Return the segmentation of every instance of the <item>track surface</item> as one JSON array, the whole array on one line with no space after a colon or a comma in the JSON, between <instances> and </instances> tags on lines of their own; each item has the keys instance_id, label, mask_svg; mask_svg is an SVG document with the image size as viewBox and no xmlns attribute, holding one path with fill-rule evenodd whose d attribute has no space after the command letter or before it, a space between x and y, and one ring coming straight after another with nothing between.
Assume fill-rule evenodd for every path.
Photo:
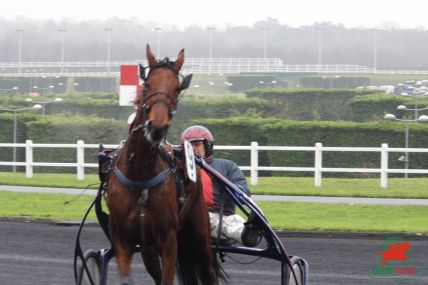
<instances>
[{"instance_id":1,"label":"track surface","mask_svg":"<svg viewBox=\"0 0 428 285\"><path fill-rule=\"evenodd\" d=\"M74 284L72 265L75 238L78 228L74 226L67 227L44 223L31 223L7 221L0 221L0 284L5 285L44 284ZM318 237L314 236L306 237L296 237L282 238L289 254L302 256L310 263L310 284L412 284L428 284L428 238L404 238L411 243L411 260L425 269L423 277L416 280L395 281L387 280L373 280L369 278L368 267L379 260L377 253L382 250L383 237L368 237L352 236L336 238ZM280 270L278 262L264 259L250 265L244 265L238 264L228 258L224 265L231 278L229 284L280 284ZM98 249L108 247L108 242L98 227L91 226L86 228L82 237L82 246L84 250L89 248ZM145 271L139 256L134 255L134 277L135 284L154 284ZM117 284L117 275L114 261L111 261L109 272L109 284ZM242 261L252 261L254 257L233 256Z\"/></svg>"}]
</instances>

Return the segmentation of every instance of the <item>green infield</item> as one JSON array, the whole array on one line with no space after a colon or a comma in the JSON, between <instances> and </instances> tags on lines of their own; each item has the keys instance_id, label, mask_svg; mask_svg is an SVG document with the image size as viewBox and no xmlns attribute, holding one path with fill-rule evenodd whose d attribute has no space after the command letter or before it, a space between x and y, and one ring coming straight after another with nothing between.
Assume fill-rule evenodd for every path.
<instances>
[{"instance_id":1,"label":"green infield","mask_svg":"<svg viewBox=\"0 0 428 285\"><path fill-rule=\"evenodd\" d=\"M273 195L318 196L356 197L376 197L399 198L428 198L428 178L390 178L388 181L388 188L380 188L380 178L324 178L322 181L322 187L314 187L314 178L304 177L260 177L258 185L251 187L252 193L256 194Z\"/></svg>"},{"instance_id":2,"label":"green infield","mask_svg":"<svg viewBox=\"0 0 428 285\"><path fill-rule=\"evenodd\" d=\"M91 188L98 188L99 182L98 175L90 174L85 175L85 180L77 180L76 174L68 174L46 173L35 173L31 179L25 177L25 173L0 172L0 185L12 185L27 186L48 187L71 188L85 188L89 185L91 185Z\"/></svg>"},{"instance_id":3,"label":"green infield","mask_svg":"<svg viewBox=\"0 0 428 285\"><path fill-rule=\"evenodd\" d=\"M425 221L428 214L428 207L422 206L401 206L379 205L335 204L276 202L258 202L258 204L263 210L273 228L285 230L320 231L339 231L362 232L395 232L418 233L428 233L428 223Z\"/></svg>"},{"instance_id":4,"label":"green infield","mask_svg":"<svg viewBox=\"0 0 428 285\"><path fill-rule=\"evenodd\" d=\"M250 187L253 194L276 195L330 196L347 197L377 197L400 198L428 198L428 178L392 178L388 180L389 185L387 189L380 188L380 178L357 178L353 179L347 178L324 178L322 181L322 187L315 187L313 177L260 177L258 185ZM32 179L27 179L23 173L16 173L0 172L0 185L15 185L68 188L84 188L91 184L91 188L96 189L99 183L98 176L93 174L85 175L85 180L81 181L76 180L76 174L58 174L36 173Z\"/></svg>"},{"instance_id":5,"label":"green infield","mask_svg":"<svg viewBox=\"0 0 428 285\"><path fill-rule=\"evenodd\" d=\"M396 206L374 205L328 204L283 202L261 202L257 203L261 207L273 228L277 230L322 231L380 232L428 233L428 224L426 220L428 213L428 207L420 206ZM0 191L0 217L15 218L23 218L37 220L64 221L80 221L83 216L93 197L84 195L80 196L67 195L63 194L19 193ZM89 220L95 220L95 215L93 211L89 216Z\"/></svg>"}]
</instances>

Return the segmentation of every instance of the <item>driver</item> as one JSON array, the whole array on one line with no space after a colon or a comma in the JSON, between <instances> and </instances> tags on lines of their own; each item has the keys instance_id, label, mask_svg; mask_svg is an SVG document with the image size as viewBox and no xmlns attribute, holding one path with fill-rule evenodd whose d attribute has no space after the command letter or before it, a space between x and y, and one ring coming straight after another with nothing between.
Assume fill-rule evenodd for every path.
<instances>
[{"instance_id":1,"label":"driver","mask_svg":"<svg viewBox=\"0 0 428 285\"><path fill-rule=\"evenodd\" d=\"M249 221L245 223L244 219L235 213L236 206L232 199L223 191L219 187L207 173L204 169L200 169L201 175L203 195L208 208L211 227L211 237L215 239L218 237L218 232L221 208L223 207L223 213L220 239L231 239L240 243L248 247L254 247L261 241L262 233L262 228L257 226L251 221L255 218L250 214ZM244 175L234 161L223 159L218 159L213 157L213 137L210 131L205 127L199 125L195 125L187 128L182 134L181 139L189 141L192 145L194 153L204 159L212 167L248 195L250 196L250 192Z\"/></svg>"}]
</instances>

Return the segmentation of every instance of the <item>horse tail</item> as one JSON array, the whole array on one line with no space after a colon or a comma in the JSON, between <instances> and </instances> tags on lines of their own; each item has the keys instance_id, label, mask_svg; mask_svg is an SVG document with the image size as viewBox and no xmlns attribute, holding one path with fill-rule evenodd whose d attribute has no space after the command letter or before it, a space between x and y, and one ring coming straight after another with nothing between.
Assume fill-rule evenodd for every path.
<instances>
[{"instance_id":1,"label":"horse tail","mask_svg":"<svg viewBox=\"0 0 428 285\"><path fill-rule=\"evenodd\" d=\"M185 225L178 234L177 245L178 243L177 262L177 274L180 285L194 285L198 284L207 285L211 285L219 284L220 279L226 282L228 278L226 273L217 259L217 255L211 250L211 245L205 250L199 247L194 235L188 234L192 232L185 231L186 227ZM211 254L204 254L203 251L210 253Z\"/></svg>"},{"instance_id":2,"label":"horse tail","mask_svg":"<svg viewBox=\"0 0 428 285\"><path fill-rule=\"evenodd\" d=\"M177 273L179 281L181 285L194 285L198 284L207 285L214 285L218 284L220 279L226 281L228 276L217 259L217 255L214 252L210 240L210 224L207 207L203 197L200 173L198 172L198 178L196 183L189 183L182 187L188 187L188 195L180 213L180 229L177 235Z\"/></svg>"}]
</instances>

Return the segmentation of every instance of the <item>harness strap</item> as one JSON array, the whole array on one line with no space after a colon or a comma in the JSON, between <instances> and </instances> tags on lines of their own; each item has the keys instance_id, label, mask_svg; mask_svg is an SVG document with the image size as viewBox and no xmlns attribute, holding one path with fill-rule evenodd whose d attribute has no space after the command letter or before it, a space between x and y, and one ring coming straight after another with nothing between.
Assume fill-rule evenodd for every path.
<instances>
[{"instance_id":1,"label":"harness strap","mask_svg":"<svg viewBox=\"0 0 428 285\"><path fill-rule=\"evenodd\" d=\"M146 181L140 182L131 180L124 175L117 166L114 171L117 178L123 185L129 188L141 191L141 195L139 200L140 208L140 236L141 234L140 242L142 247L145 243L145 230L144 225L145 213L144 211L149 194L149 189L158 185L167 179L175 170L174 168L169 168L163 171L154 177Z\"/></svg>"},{"instance_id":2,"label":"harness strap","mask_svg":"<svg viewBox=\"0 0 428 285\"><path fill-rule=\"evenodd\" d=\"M175 170L171 168L169 168L163 171L156 176L146 181L141 182L128 179L120 170L120 169L116 167L114 171L116 176L121 183L125 186L129 188L131 188L142 191L156 186L166 180L168 176L172 174Z\"/></svg>"}]
</instances>

